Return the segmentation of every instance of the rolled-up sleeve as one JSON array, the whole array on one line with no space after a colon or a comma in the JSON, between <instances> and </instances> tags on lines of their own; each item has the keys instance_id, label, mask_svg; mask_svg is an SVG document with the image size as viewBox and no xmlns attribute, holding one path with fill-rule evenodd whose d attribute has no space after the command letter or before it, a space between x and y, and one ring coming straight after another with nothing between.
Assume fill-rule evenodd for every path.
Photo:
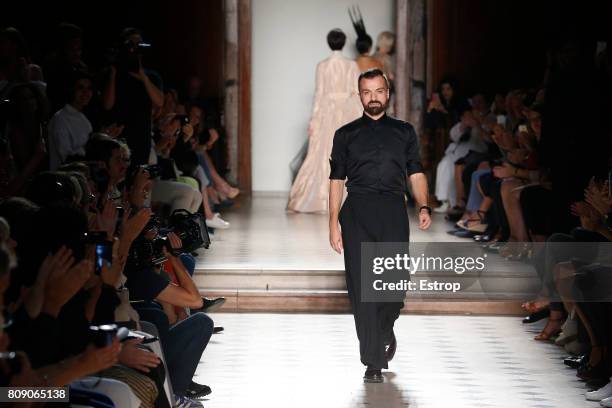
<instances>
[{"instance_id":1,"label":"rolled-up sleeve","mask_svg":"<svg viewBox=\"0 0 612 408\"><path fill-rule=\"evenodd\" d=\"M347 176L347 158L346 133L340 130L337 130L334 136L332 150L330 160L330 174L329 179L336 180L344 180Z\"/></svg>"},{"instance_id":2,"label":"rolled-up sleeve","mask_svg":"<svg viewBox=\"0 0 612 408\"><path fill-rule=\"evenodd\" d=\"M408 139L406 155L406 165L407 175L410 176L411 174L424 172L421 162L420 158L419 147L418 141L416 133L414 129L411 125L407 125L409 126L407 130L408 134Z\"/></svg>"}]
</instances>

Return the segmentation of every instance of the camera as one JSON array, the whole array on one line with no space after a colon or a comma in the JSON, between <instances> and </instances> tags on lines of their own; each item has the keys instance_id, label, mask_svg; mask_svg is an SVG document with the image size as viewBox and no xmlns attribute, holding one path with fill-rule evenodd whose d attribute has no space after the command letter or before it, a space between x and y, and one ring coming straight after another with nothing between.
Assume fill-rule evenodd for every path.
<instances>
[{"instance_id":1,"label":"camera","mask_svg":"<svg viewBox=\"0 0 612 408\"><path fill-rule=\"evenodd\" d=\"M109 49L106 53L106 61L108 65L116 65L120 67L124 67L128 72L137 72L140 68L140 60L153 46L149 43L142 42L136 43L128 40L117 47Z\"/></svg>"},{"instance_id":2,"label":"camera","mask_svg":"<svg viewBox=\"0 0 612 408\"><path fill-rule=\"evenodd\" d=\"M179 209L174 211L169 218L168 227L161 232L162 226L158 217L153 216L141 234L133 243L130 249L128 260L128 266L132 268L146 268L161 264L167 260L163 252L163 248L175 256L185 253L191 252L203 247L207 249L210 245L210 239L204 217L201 214L193 213L183 209ZM171 232L175 233L181 240L182 244L181 248L172 248L167 235Z\"/></svg>"},{"instance_id":3,"label":"camera","mask_svg":"<svg viewBox=\"0 0 612 408\"><path fill-rule=\"evenodd\" d=\"M101 348L111 345L116 335L118 330L117 325L113 324L106 324L108 325L90 326L89 329L90 340L96 348Z\"/></svg>"}]
</instances>

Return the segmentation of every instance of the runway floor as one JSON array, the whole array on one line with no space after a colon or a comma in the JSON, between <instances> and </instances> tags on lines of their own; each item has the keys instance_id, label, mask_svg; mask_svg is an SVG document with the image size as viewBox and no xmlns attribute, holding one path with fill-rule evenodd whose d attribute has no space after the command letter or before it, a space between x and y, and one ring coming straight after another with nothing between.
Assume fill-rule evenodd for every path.
<instances>
[{"instance_id":1,"label":"runway floor","mask_svg":"<svg viewBox=\"0 0 612 408\"><path fill-rule=\"evenodd\" d=\"M398 349L382 384L363 384L362 377L364 369L360 362L352 315L296 314L240 314L218 313L211 315L217 325L225 326L225 332L213 336L198 368L196 379L212 387L213 392L203 404L209 408L251 407L256 408L304 407L339 408L369 407L374 408L416 407L423 408L460 407L557 408L599 407L598 403L587 402L584 398L585 386L575 376L575 371L565 367L562 360L566 353L554 344L538 342L532 339L542 326L538 323L525 327L517 317L401 315L396 324Z\"/></svg>"},{"instance_id":2,"label":"runway floor","mask_svg":"<svg viewBox=\"0 0 612 408\"><path fill-rule=\"evenodd\" d=\"M226 327L224 332L213 336L197 370L197 381L212 386L213 392L203 403L207 408L256 407L386 408L391 407L509 407L556 408L597 407L599 403L589 403L584 400L585 385L563 364L564 350L552 344L533 341L543 322L528 326L522 324L520 317L478 316L401 315L396 324L398 351L388 370L383 384L364 384L362 380L364 369L360 362L353 319L350 314L287 314L217 313L212 315L216 325ZM329 248L326 215L285 214L286 198L281 195L260 195L241 200L236 207L222 214L233 224L230 229L216 232L211 249L198 258L198 269L224 269L343 270L343 259ZM412 239L416 241L461 241L445 233L450 225L436 213L432 229L425 233L415 228L416 219L411 219Z\"/></svg>"}]
</instances>

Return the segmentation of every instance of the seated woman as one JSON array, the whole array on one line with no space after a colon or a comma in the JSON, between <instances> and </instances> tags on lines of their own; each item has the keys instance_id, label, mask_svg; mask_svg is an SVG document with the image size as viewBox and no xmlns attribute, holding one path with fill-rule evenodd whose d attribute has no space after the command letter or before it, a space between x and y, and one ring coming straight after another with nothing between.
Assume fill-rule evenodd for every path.
<instances>
[{"instance_id":1,"label":"seated woman","mask_svg":"<svg viewBox=\"0 0 612 408\"><path fill-rule=\"evenodd\" d=\"M455 163L460 159L466 156L470 151L485 152L487 147L484 141L478 125L471 110L467 109L461 113L461 121L452 127L450 131L451 142L446 149L444 156L437 166L436 174L435 193L438 200L443 202L442 208L454 207L457 205L456 196L455 171ZM439 208L437 212L443 211Z\"/></svg>"}]
</instances>

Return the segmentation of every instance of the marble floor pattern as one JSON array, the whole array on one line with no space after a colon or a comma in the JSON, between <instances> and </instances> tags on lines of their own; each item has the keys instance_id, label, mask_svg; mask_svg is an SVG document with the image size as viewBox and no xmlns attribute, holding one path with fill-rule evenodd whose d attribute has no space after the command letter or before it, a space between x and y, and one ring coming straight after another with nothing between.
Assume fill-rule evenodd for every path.
<instances>
[{"instance_id":1,"label":"marble floor pattern","mask_svg":"<svg viewBox=\"0 0 612 408\"><path fill-rule=\"evenodd\" d=\"M566 352L553 344L531 340L544 324L525 325L516 317L401 315L396 324L398 349L382 384L363 384L362 377L364 369L360 362L352 315L306 314L240 314L218 313L211 315L217 325L225 326L225 332L213 336L198 367L196 380L211 386L214 392L203 402L207 408L262 407L270 408L291 407L349 408L358 407L384 408L407 407L431 408L454 407L562 408L599 407L598 403L584 400L585 385L575 376L575 371L565 367L562 360Z\"/></svg>"}]
</instances>

